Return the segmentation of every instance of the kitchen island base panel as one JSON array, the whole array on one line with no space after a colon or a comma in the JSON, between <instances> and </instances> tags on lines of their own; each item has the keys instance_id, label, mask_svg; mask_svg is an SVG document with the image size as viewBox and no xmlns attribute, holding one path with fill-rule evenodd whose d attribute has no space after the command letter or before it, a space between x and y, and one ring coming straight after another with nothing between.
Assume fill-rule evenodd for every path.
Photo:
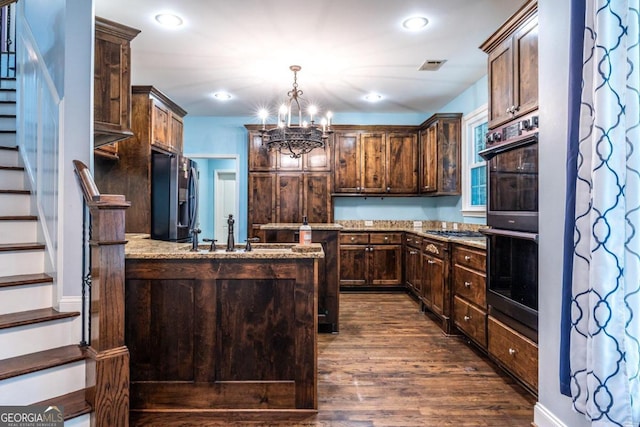
<instances>
[{"instance_id":1,"label":"kitchen island base panel","mask_svg":"<svg viewBox=\"0 0 640 427\"><path fill-rule=\"evenodd\" d=\"M187 259L126 259L126 341L131 353L131 414L143 413L148 417L162 414L163 420L178 420L185 413L205 415L250 410L274 412L317 409L317 313L316 309L318 262L317 258L279 259L217 259L196 257Z\"/></svg>"}]
</instances>

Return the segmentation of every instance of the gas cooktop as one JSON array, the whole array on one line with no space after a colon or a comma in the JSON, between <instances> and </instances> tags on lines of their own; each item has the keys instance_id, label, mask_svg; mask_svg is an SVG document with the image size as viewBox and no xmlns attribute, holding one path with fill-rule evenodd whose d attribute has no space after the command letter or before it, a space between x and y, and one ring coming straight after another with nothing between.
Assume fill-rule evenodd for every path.
<instances>
[{"instance_id":1,"label":"gas cooktop","mask_svg":"<svg viewBox=\"0 0 640 427\"><path fill-rule=\"evenodd\" d=\"M424 233L431 234L440 236L451 237L484 237L484 235L479 232L475 231L465 230L425 230Z\"/></svg>"}]
</instances>

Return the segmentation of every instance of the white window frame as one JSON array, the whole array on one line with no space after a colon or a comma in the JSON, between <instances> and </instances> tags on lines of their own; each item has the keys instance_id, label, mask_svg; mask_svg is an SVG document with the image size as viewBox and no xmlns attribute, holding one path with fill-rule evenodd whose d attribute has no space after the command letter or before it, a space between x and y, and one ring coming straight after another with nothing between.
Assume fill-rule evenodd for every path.
<instances>
[{"instance_id":1,"label":"white window frame","mask_svg":"<svg viewBox=\"0 0 640 427\"><path fill-rule=\"evenodd\" d=\"M471 163L470 158L473 153L474 134L472 130L477 125L488 120L488 105L484 104L475 110L463 116L461 125L462 129L462 194L462 215L469 217L486 217L486 206L471 206L471 171L470 167Z\"/></svg>"}]
</instances>

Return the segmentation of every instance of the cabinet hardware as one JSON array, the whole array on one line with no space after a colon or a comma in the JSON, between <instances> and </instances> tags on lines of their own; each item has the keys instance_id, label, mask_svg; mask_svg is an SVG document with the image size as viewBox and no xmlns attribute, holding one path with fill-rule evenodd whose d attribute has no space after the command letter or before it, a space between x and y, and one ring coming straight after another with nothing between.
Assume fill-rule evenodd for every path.
<instances>
[{"instance_id":1,"label":"cabinet hardware","mask_svg":"<svg viewBox=\"0 0 640 427\"><path fill-rule=\"evenodd\" d=\"M392 187L387 186L386 188L386 192L390 192L391 188Z\"/></svg>"},{"instance_id":2,"label":"cabinet hardware","mask_svg":"<svg viewBox=\"0 0 640 427\"><path fill-rule=\"evenodd\" d=\"M471 257L467 255L465 255L464 258L465 261L470 261L471 259Z\"/></svg>"},{"instance_id":3,"label":"cabinet hardware","mask_svg":"<svg viewBox=\"0 0 640 427\"><path fill-rule=\"evenodd\" d=\"M430 260L426 261L429 263L427 264L435 264L435 261Z\"/></svg>"},{"instance_id":4,"label":"cabinet hardware","mask_svg":"<svg viewBox=\"0 0 640 427\"><path fill-rule=\"evenodd\" d=\"M465 281L464 284L465 287L470 288L472 283L467 281Z\"/></svg>"},{"instance_id":5,"label":"cabinet hardware","mask_svg":"<svg viewBox=\"0 0 640 427\"><path fill-rule=\"evenodd\" d=\"M415 255L418 253L415 251L410 251L410 255Z\"/></svg>"},{"instance_id":6,"label":"cabinet hardware","mask_svg":"<svg viewBox=\"0 0 640 427\"><path fill-rule=\"evenodd\" d=\"M388 240L388 236L385 236L384 239L386 242Z\"/></svg>"},{"instance_id":7,"label":"cabinet hardware","mask_svg":"<svg viewBox=\"0 0 640 427\"><path fill-rule=\"evenodd\" d=\"M471 320L471 317L466 315L464 317L464 321L468 321Z\"/></svg>"},{"instance_id":8,"label":"cabinet hardware","mask_svg":"<svg viewBox=\"0 0 640 427\"><path fill-rule=\"evenodd\" d=\"M355 241L355 237L351 237L350 239L352 242Z\"/></svg>"},{"instance_id":9,"label":"cabinet hardware","mask_svg":"<svg viewBox=\"0 0 640 427\"><path fill-rule=\"evenodd\" d=\"M510 355L514 356L516 354L516 350L512 348L509 348L508 351Z\"/></svg>"}]
</instances>

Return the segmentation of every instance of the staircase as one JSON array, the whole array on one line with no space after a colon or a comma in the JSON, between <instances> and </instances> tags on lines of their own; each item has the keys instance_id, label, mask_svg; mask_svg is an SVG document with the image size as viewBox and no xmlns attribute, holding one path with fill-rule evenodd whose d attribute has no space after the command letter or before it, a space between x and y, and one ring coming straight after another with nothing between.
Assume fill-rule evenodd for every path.
<instances>
[{"instance_id":1,"label":"staircase","mask_svg":"<svg viewBox=\"0 0 640 427\"><path fill-rule=\"evenodd\" d=\"M32 210L32 196L16 143L16 100L15 79L3 79L0 83L0 405L54 405L64 407L65 426L89 426L91 408L85 400L85 350L78 344L81 340L81 320L79 312L60 312L53 308L56 304L53 300L55 281L53 277L45 273L46 245L38 240L39 220Z\"/></svg>"}]
</instances>

